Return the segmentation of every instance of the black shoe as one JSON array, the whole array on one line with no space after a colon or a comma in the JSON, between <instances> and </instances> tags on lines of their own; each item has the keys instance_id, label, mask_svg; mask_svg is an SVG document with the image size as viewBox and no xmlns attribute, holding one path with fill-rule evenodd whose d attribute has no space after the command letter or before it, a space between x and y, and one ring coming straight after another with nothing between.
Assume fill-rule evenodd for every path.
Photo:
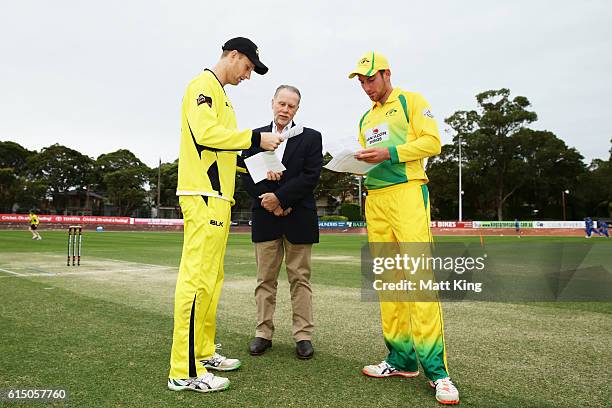
<instances>
[{"instance_id":1,"label":"black shoe","mask_svg":"<svg viewBox=\"0 0 612 408\"><path fill-rule=\"evenodd\" d=\"M303 341L298 341L296 344L296 353L298 358L301 359L309 359L313 357L314 351L312 344L310 340L301 340Z\"/></svg>"},{"instance_id":2,"label":"black shoe","mask_svg":"<svg viewBox=\"0 0 612 408\"><path fill-rule=\"evenodd\" d=\"M255 356L264 354L267 349L272 347L272 341L259 337L255 337L250 343L249 347L249 351L251 355Z\"/></svg>"}]
</instances>

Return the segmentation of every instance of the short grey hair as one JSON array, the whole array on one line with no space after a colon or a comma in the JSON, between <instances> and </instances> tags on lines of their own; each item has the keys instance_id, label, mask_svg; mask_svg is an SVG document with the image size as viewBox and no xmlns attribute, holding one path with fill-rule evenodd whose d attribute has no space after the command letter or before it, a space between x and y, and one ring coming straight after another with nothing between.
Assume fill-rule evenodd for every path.
<instances>
[{"instance_id":1,"label":"short grey hair","mask_svg":"<svg viewBox=\"0 0 612 408\"><path fill-rule=\"evenodd\" d=\"M301 100L301 96L300 92L297 87L291 85L287 85L283 84L278 87L275 92L273 98L276 98L278 94L281 90L286 89L297 94L299 99L298 102L298 104Z\"/></svg>"}]
</instances>

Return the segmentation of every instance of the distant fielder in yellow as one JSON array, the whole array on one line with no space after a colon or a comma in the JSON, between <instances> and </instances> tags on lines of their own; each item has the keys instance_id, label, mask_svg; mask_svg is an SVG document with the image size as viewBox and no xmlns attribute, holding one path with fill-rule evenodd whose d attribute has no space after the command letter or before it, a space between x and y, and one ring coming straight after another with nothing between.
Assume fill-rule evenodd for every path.
<instances>
[{"instance_id":1,"label":"distant fielder in yellow","mask_svg":"<svg viewBox=\"0 0 612 408\"><path fill-rule=\"evenodd\" d=\"M34 212L32 209L29 213L29 222L30 224L29 229L32 234L32 239L35 240L42 240L41 236L37 230L40 223L40 221L38 217Z\"/></svg>"},{"instance_id":2,"label":"distant fielder in yellow","mask_svg":"<svg viewBox=\"0 0 612 408\"><path fill-rule=\"evenodd\" d=\"M427 186L428 179L424 169L424 159L440 153L441 147L437 125L427 101L419 94L392 87L390 66L386 58L377 52L368 52L358 60L356 68L349 74L349 79L357 76L362 88L374 104L362 117L359 123L359 140L364 149L356 155L356 159L379 164L368 172L365 183L367 189L366 210L368 241L375 243L431 243L429 198ZM459 404L459 392L448 375L444 339L442 311L436 296L433 301L419 302L380 301L383 336L389 352L388 357L379 364L365 366L362 371L366 375L379 378L392 376L413 377L419 375L418 366L419 360L431 386L436 388L436 399L443 404Z\"/></svg>"},{"instance_id":3,"label":"distant fielder in yellow","mask_svg":"<svg viewBox=\"0 0 612 408\"><path fill-rule=\"evenodd\" d=\"M230 224L230 208L233 203L237 157L240 151L253 145L259 145L266 150L274 150L281 141L278 135L237 129L236 119L232 105L224 90L225 84L237 85L251 76L251 71L264 75L269 70L259 59L259 51L255 44L247 38L237 37L223 44L221 58L212 70L206 69L189 83L183 99L177 194L184 217L184 244L175 293L173 339L168 387L176 391L186 390L208 392L226 389L230 384L227 378L216 376L206 370L230 371L240 367L240 360L227 358L217 353L215 345L216 311L224 276L223 263Z\"/></svg>"}]
</instances>

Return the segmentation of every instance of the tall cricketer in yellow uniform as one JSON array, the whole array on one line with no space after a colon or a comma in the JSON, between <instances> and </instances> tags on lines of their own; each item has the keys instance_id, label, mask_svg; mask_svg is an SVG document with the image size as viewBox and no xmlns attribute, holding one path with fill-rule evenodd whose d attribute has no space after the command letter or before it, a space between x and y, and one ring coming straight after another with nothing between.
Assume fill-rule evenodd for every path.
<instances>
[{"instance_id":1,"label":"tall cricketer in yellow uniform","mask_svg":"<svg viewBox=\"0 0 612 408\"><path fill-rule=\"evenodd\" d=\"M428 180L424 168L424 159L440 153L441 147L437 125L428 102L420 94L391 87L391 73L388 61L383 55L369 51L358 60L356 68L349 74L349 79L357 76L362 88L374 104L362 117L359 123L359 140L364 150L357 153L356 158L377 165L368 172L365 182L368 193L366 200L366 217L369 243L431 243L429 195L427 187ZM443 404L459 404L459 392L449 377L447 366L442 313L437 296L431 301L389 301L381 299L380 305L383 336L389 352L388 357L379 364L366 366L361 371L366 375L379 378L393 376L414 377L419 374L419 361L432 387L436 388L436 399Z\"/></svg>"},{"instance_id":2,"label":"tall cricketer in yellow uniform","mask_svg":"<svg viewBox=\"0 0 612 408\"><path fill-rule=\"evenodd\" d=\"M240 368L240 360L223 357L215 349L216 312L224 276L223 263L230 223L230 208L233 203L237 155L242 150L256 144L267 150L274 150L281 141L278 135L237 129L236 119L232 105L223 88L227 84L237 85L245 79L250 79L251 71L264 75L268 69L259 59L259 50L253 42L243 37L237 37L226 42L222 48L223 53L217 65L211 70L206 70L190 82L183 98L177 194L184 218L184 244L175 292L173 340L168 388L177 391L185 390L207 392L226 389L229 385L229 379L211 374L208 370L228 371Z\"/></svg>"}]
</instances>

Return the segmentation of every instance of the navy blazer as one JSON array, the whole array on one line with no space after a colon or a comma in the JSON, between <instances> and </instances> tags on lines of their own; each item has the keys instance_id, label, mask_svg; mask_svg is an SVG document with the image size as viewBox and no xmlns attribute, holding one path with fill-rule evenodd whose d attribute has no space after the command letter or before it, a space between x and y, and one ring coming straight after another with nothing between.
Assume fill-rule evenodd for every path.
<instances>
[{"instance_id":1,"label":"navy blazer","mask_svg":"<svg viewBox=\"0 0 612 408\"><path fill-rule=\"evenodd\" d=\"M264 180L255 184L249 174L239 174L245 189L253 199L252 212L252 242L259 242L271 241L280 238L284 235L292 244L306 244L319 242L319 233L316 203L313 192L318 182L323 162L321 133L305 127L303 133L286 141L287 145L283 156L282 163L286 168L279 182ZM278 217L261 207L259 195L267 192L274 192L278 198L283 209L292 208L291 214L283 217ZM243 151L242 158L246 158L263 151L259 146L252 146L247 150ZM260 132L272 132L272 124L253 130Z\"/></svg>"}]
</instances>

